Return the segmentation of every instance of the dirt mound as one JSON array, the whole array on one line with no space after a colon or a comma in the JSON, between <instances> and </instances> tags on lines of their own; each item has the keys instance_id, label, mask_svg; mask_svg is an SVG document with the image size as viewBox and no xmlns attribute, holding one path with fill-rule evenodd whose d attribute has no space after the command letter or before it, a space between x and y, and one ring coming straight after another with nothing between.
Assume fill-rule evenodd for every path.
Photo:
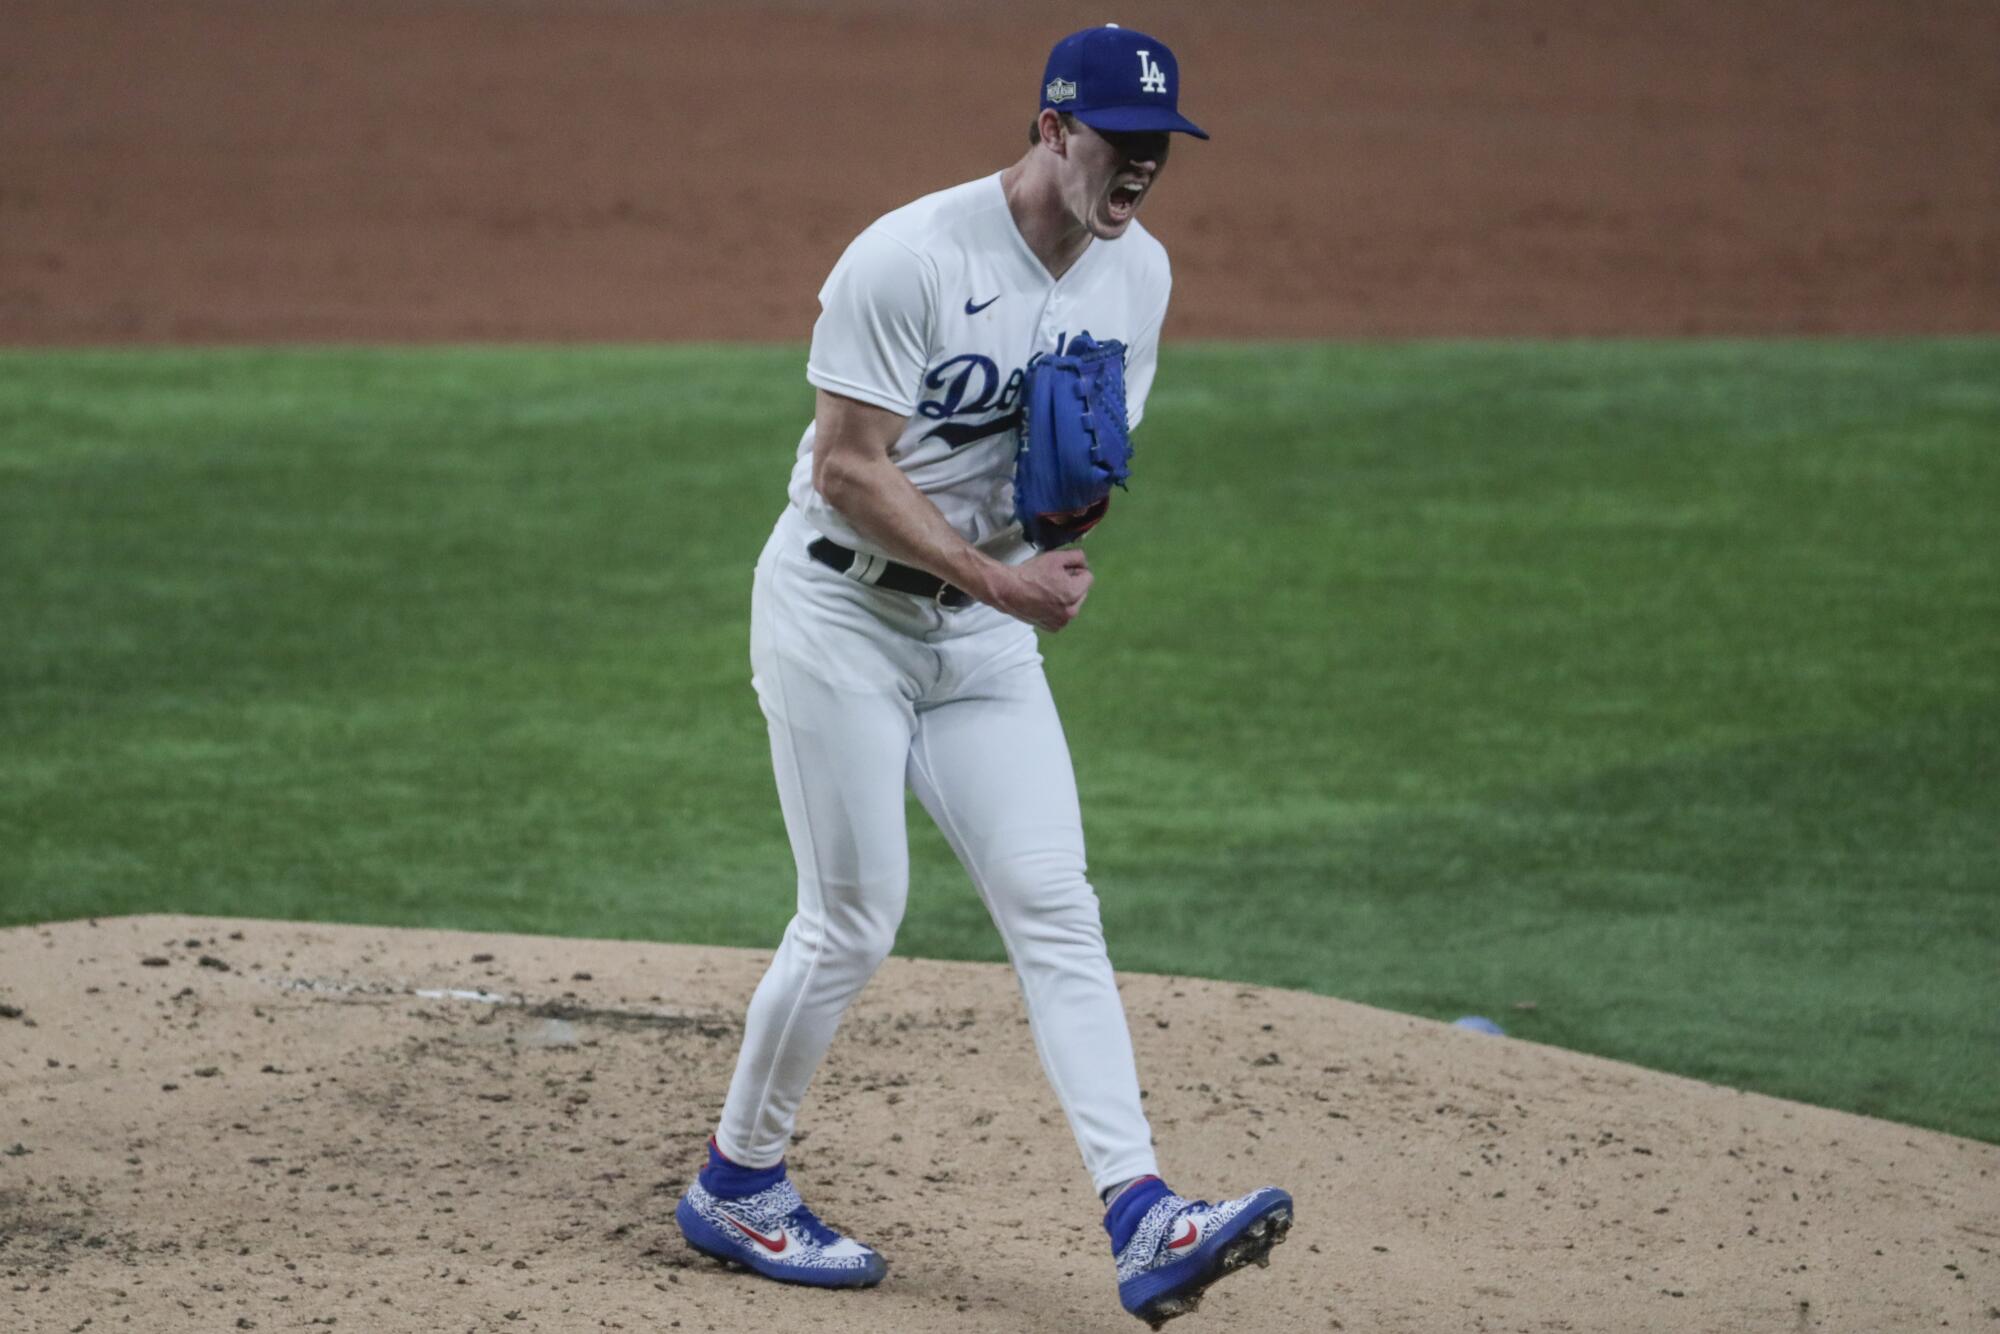
<instances>
[{"instance_id":1,"label":"dirt mound","mask_svg":"<svg viewBox=\"0 0 2000 1334\"><path fill-rule=\"evenodd\" d=\"M1117 1305L1094 1197L1036 1062L1011 974L995 966L892 960L858 1004L807 1104L793 1171L822 1212L885 1250L891 1278L870 1294L805 1293L720 1269L685 1249L671 1223L671 1205L699 1158L729 1075L740 1014L766 955L676 946L153 916L0 931L0 1328L21 1332L132 1325L154 1331L338 1327L372 1331L645 1329L1136 1330ZM1988 1326L2000 1301L2000 1148L1732 1091L1304 994L1152 976L1122 979L1163 1159L1178 1184L1210 1194L1273 1181L1298 1196L1298 1225L1270 1268L1230 1279L1184 1327L1401 1330L1893 1330Z\"/></svg>"},{"instance_id":2,"label":"dirt mound","mask_svg":"<svg viewBox=\"0 0 2000 1334\"><path fill-rule=\"evenodd\" d=\"M819 285L845 243L871 218L921 194L1000 168L1022 151L1048 42L1083 21L1071 4L855 0L758 4L687 0L0 0L0 343L806 338ZM1186 107L1216 138L1180 147L1146 218L1175 255L1174 337L2000 331L2000 7L1987 0L1752 0L1731 4L1582 3L1578 0L1270 0L1252 7L1152 0L1142 18L1181 54Z\"/></svg>"}]
</instances>

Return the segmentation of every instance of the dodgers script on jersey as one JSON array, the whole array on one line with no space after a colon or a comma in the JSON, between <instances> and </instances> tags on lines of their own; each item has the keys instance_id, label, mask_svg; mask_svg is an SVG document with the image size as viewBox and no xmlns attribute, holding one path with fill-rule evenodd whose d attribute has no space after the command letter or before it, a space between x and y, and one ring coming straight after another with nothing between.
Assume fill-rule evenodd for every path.
<instances>
[{"instance_id":1,"label":"dodgers script on jersey","mask_svg":"<svg viewBox=\"0 0 2000 1334\"><path fill-rule=\"evenodd\" d=\"M1061 279L1054 279L1020 236L997 174L924 197L877 220L848 247L819 294L822 311L814 330L806 378L817 387L909 418L891 452L895 462L963 537L996 559L1016 564L1034 554L1015 523L1012 483L1026 365L1037 352L1059 352L1075 333L1125 342L1128 427L1138 427L1156 370L1158 340L1170 293L1171 275L1165 249L1136 220L1117 241L1095 239ZM820 533L856 549L884 556L817 494L812 483L813 426L802 437L789 489L791 502Z\"/></svg>"}]
</instances>

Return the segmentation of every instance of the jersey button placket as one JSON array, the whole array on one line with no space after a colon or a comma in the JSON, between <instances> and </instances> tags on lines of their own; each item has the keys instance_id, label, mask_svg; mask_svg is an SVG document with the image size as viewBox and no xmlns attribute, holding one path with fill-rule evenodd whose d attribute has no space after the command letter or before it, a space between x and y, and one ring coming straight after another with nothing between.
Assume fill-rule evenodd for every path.
<instances>
[{"instance_id":1,"label":"jersey button placket","mask_svg":"<svg viewBox=\"0 0 2000 1334\"><path fill-rule=\"evenodd\" d=\"M1063 331L1064 317L1064 303L1059 295L1052 295L1044 310L1042 330L1043 334L1042 342L1046 346L1052 346Z\"/></svg>"}]
</instances>

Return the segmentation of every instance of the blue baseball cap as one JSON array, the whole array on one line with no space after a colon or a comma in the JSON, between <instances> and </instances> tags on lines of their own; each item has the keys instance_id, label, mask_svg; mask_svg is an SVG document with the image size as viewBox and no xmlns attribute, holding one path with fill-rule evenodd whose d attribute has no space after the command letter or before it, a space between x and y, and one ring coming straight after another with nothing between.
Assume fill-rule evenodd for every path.
<instances>
[{"instance_id":1,"label":"blue baseball cap","mask_svg":"<svg viewBox=\"0 0 2000 1334\"><path fill-rule=\"evenodd\" d=\"M1111 24L1074 33L1056 43L1046 64L1040 107L1071 114L1094 129L1110 131L1173 131L1207 139L1208 134L1177 111L1179 76L1177 59L1164 42L1137 31Z\"/></svg>"}]
</instances>

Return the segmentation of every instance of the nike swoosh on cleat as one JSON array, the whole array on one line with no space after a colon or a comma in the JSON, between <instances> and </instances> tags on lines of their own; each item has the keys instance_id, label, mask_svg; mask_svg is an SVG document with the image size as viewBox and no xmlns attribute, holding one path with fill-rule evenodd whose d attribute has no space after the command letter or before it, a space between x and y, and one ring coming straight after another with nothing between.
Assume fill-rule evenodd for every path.
<instances>
[{"instance_id":1,"label":"nike swoosh on cleat","mask_svg":"<svg viewBox=\"0 0 2000 1334\"><path fill-rule=\"evenodd\" d=\"M969 297L965 302L964 311L968 316L977 314L998 300L1001 296L997 295L987 301L975 305Z\"/></svg>"},{"instance_id":2,"label":"nike swoosh on cleat","mask_svg":"<svg viewBox=\"0 0 2000 1334\"><path fill-rule=\"evenodd\" d=\"M789 1243L789 1235L780 1230L775 1240L750 1227L727 1213L722 1213L725 1219L767 1250L774 1254L783 1254Z\"/></svg>"},{"instance_id":3,"label":"nike swoosh on cleat","mask_svg":"<svg viewBox=\"0 0 2000 1334\"><path fill-rule=\"evenodd\" d=\"M1183 1220L1183 1225L1186 1230L1182 1236L1168 1243L1167 1249L1181 1249L1194 1243L1198 1237L1198 1230L1192 1220Z\"/></svg>"}]
</instances>

